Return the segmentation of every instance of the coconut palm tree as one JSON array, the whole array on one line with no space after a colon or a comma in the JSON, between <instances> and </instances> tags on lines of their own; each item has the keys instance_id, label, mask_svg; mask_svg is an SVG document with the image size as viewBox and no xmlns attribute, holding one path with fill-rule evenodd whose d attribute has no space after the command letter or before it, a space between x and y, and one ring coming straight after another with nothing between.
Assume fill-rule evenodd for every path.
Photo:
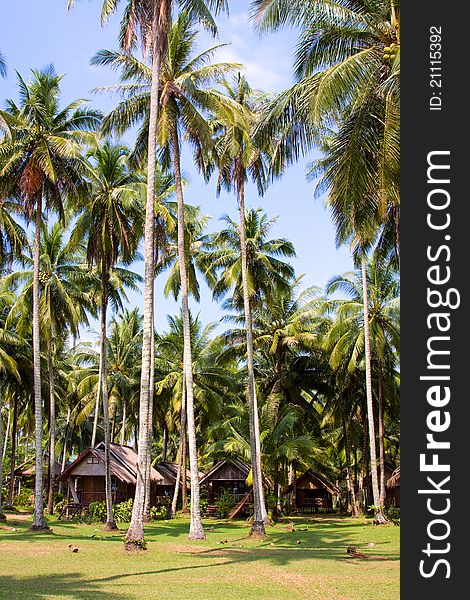
<instances>
[{"instance_id":1,"label":"coconut palm tree","mask_svg":"<svg viewBox=\"0 0 470 600\"><path fill-rule=\"evenodd\" d=\"M259 194L264 194L266 182L266 153L257 145L253 135L254 129L258 122L263 101L263 96L253 91L244 77L239 73L234 79L233 85L226 81L224 85L228 95L220 94L220 100L213 107L216 136L214 160L219 172L218 191L223 186L229 191L233 189L237 197L239 213L240 266L247 340L248 400L250 419L250 436L254 499L254 517L252 535L264 536L265 532L264 523L268 520L264 499L261 469L258 413L254 372L251 295L248 267L248 246L246 234L245 186L249 176L257 184Z\"/></svg>"},{"instance_id":2,"label":"coconut palm tree","mask_svg":"<svg viewBox=\"0 0 470 600\"><path fill-rule=\"evenodd\" d=\"M2 401L5 390L5 373L19 382L20 377L17 366L17 362L15 358L15 348L19 341L7 331L5 331L5 318L13 299L11 292L4 290L3 285L0 291L0 490L2 490L3 468L3 428ZM4 521L6 518L2 510L3 498L0 492L0 521Z\"/></svg>"},{"instance_id":3,"label":"coconut palm tree","mask_svg":"<svg viewBox=\"0 0 470 600\"><path fill-rule=\"evenodd\" d=\"M127 0L121 25L120 43L127 53L139 43L145 54L150 54L151 74L150 106L147 133L147 194L145 215L144 254L145 264L144 287L144 326L142 352L141 401L139 443L139 460L141 477L138 478L132 519L126 540L128 544L138 545L143 539L143 516L145 500L145 486L144 475L150 457L149 432L146 426L152 401L153 385L152 381L153 367L152 349L154 341L154 258L155 232L154 228L155 212L155 190L157 147L157 133L160 107L159 96L161 69L167 49L173 3L172 0ZM195 2L191 0L178 0L175 4L186 10L190 18L198 21L215 35L217 29L211 10L217 13L227 7L227 0L209 0ZM120 0L104 0L102 7L101 20L103 23L117 10ZM68 0L68 8L74 5L76 0Z\"/></svg>"},{"instance_id":4,"label":"coconut palm tree","mask_svg":"<svg viewBox=\"0 0 470 600\"><path fill-rule=\"evenodd\" d=\"M194 397L199 407L198 421L202 430L209 420L220 415L221 404L224 393L233 389L233 380L229 370L217 365L217 360L221 349L219 339L211 340L210 337L215 327L213 323L202 328L198 317L193 319L190 313L190 327L192 355L192 367L194 390ZM185 355L184 322L181 316L168 318L170 327L169 331L157 337L156 344L158 355L156 362L156 396L168 396L172 407L172 414L183 415L180 433L179 464L179 469L184 480L184 471L185 439L184 422L187 414L185 401L187 397L186 391L187 379L185 375ZM183 480L183 493L185 484ZM176 495L179 490L174 490Z\"/></svg>"},{"instance_id":5,"label":"coconut palm tree","mask_svg":"<svg viewBox=\"0 0 470 600\"><path fill-rule=\"evenodd\" d=\"M327 293L342 291L348 295L350 299L334 301L337 308L337 319L327 336L327 342L332 348L332 366L337 369L341 361L347 364L347 369L350 373L355 370L362 355L366 372L366 393L373 492L376 517L378 521L383 521L384 480L379 491L377 475L375 423L374 418L372 380L372 352L378 363L378 390L380 409L379 427L380 431L379 441L382 473L384 473L383 417L382 392L383 366L386 360L386 355L399 350L399 306L398 302L399 286L396 273L389 264L385 265L376 257L364 267L365 258L362 262L360 271L354 274L335 277L328 283Z\"/></svg>"},{"instance_id":6,"label":"coconut palm tree","mask_svg":"<svg viewBox=\"0 0 470 600\"><path fill-rule=\"evenodd\" d=\"M194 57L196 34L193 28L193 19L183 11L169 29L167 52L161 65L159 102L160 108L157 130L157 140L165 160L171 158L174 172L177 205L178 256L184 328L186 343L186 363L189 369L192 362L190 343L187 259L184 238L184 207L183 184L181 169L181 147L180 130L184 131L186 137L195 148L196 162L204 168L206 149L211 143L211 128L201 111L210 105L212 92L206 89L207 85L218 80L235 66L227 63L207 64L217 48L212 48ZM187 373L186 393L187 399L187 420L191 477L191 507L190 539L204 539L204 534L200 514L196 440L194 427L193 386L191 373ZM119 107L109 115L104 124L105 128L119 123L118 131L139 117L135 111L136 105L142 116L142 107L147 112L142 104L142 94L138 95L136 102ZM135 76L139 73L141 80L146 76L148 82L150 74L146 66L124 55L102 52L97 55L95 63L117 65L122 64L128 71L132 67ZM148 102L148 92L144 98Z\"/></svg>"},{"instance_id":7,"label":"coconut palm tree","mask_svg":"<svg viewBox=\"0 0 470 600\"><path fill-rule=\"evenodd\" d=\"M88 189L82 205L78 207L81 211L74 230L73 239L87 239L86 251L88 263L96 266L100 279L100 313L101 317L100 354L101 391L105 442L105 460L107 519L105 527L107 530L116 528L112 507L111 484L109 457L110 432L107 363L106 357L107 339L107 311L109 299L113 297L111 293L113 287L111 281L112 271L118 261L129 264L135 257L142 230L142 195L144 183L141 175L132 173L128 166L129 149L122 145L114 145L109 141L104 141L91 148L88 154L90 165L88 172Z\"/></svg>"},{"instance_id":8,"label":"coconut palm tree","mask_svg":"<svg viewBox=\"0 0 470 600\"><path fill-rule=\"evenodd\" d=\"M121 414L120 444L124 445L126 438L126 429L129 406L136 405L135 400L138 396L139 386L142 328L142 318L139 314L137 309L130 311L126 309L112 320L110 327L110 333L108 343L108 359L110 417L113 421L113 431L115 428L116 414L119 407Z\"/></svg>"},{"instance_id":9,"label":"coconut palm tree","mask_svg":"<svg viewBox=\"0 0 470 600\"><path fill-rule=\"evenodd\" d=\"M0 187L3 195L17 197L22 203L29 219L35 218L33 297L33 341L36 443L36 475L34 519L32 529L40 531L47 528L43 513L42 476L42 411L40 357L40 242L43 208L57 210L59 217L63 217L63 200L66 195L76 196L82 170L81 145L87 131L95 129L99 123L99 113L83 107L84 100L77 100L65 107L60 107L60 79L51 66L43 71L33 71L32 81L27 84L18 73L18 84L20 101L18 105L12 100L7 100L7 109L0 112L0 117L8 130L0 145L2 164L0 168Z\"/></svg>"},{"instance_id":10,"label":"coconut palm tree","mask_svg":"<svg viewBox=\"0 0 470 600\"><path fill-rule=\"evenodd\" d=\"M268 110L261 128L261 135L271 140L275 137L272 165L273 173L279 172L286 162L295 160L318 144L319 133L333 124L338 130L338 150L345 154L345 163L362 172L362 183L368 178L376 181L374 197L369 189L362 202L376 202L381 221L394 223L395 242L399 245L399 91L400 58L399 1L382 0L364 5L351 3L346 0L320 0L313 2L278 0L253 0L254 15L260 31L275 30L290 24L301 31L296 54L295 74L298 83L275 99Z\"/></svg>"},{"instance_id":11,"label":"coconut palm tree","mask_svg":"<svg viewBox=\"0 0 470 600\"><path fill-rule=\"evenodd\" d=\"M49 484L47 510L52 515L53 505L55 450L55 399L57 392L55 388L55 370L53 364L53 355L58 343L69 335L78 336L80 325L88 325L87 311L93 312L94 306L93 289L97 280L89 271L84 259L83 248L71 242L65 242L66 229L57 221L49 230L46 226L42 227L40 250L40 325L41 337L46 343L48 380L49 386ZM10 318L16 318L16 328L19 333L24 334L30 330L30 318L32 303L32 290L34 273L31 269L33 262L32 257L24 256L23 261L27 269L13 273L5 278L5 284L16 289L23 284L16 301L11 308Z\"/></svg>"},{"instance_id":12,"label":"coconut palm tree","mask_svg":"<svg viewBox=\"0 0 470 600\"><path fill-rule=\"evenodd\" d=\"M269 219L262 209L248 209L245 214L245 233L247 253L248 290L251 309L256 309L266 302L270 304L290 291L294 271L291 265L281 259L295 257L295 251L291 242L285 238L270 238L269 234L277 219L273 218ZM201 270L205 270L208 281L212 288L214 297L221 300L229 291L233 290L230 304L237 309L243 309L243 294L242 261L240 251L240 225L228 216L221 217L226 225L221 231L204 239L204 253L200 255L199 261Z\"/></svg>"}]
</instances>

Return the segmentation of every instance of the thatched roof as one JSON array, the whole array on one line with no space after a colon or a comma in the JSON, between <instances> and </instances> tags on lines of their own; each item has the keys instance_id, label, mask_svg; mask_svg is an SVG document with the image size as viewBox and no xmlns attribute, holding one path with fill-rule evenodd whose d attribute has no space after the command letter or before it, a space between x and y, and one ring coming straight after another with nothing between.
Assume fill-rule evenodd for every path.
<instances>
[{"instance_id":1,"label":"thatched roof","mask_svg":"<svg viewBox=\"0 0 470 600\"><path fill-rule=\"evenodd\" d=\"M178 463L160 462L154 465L154 469L162 475L176 483L177 474L178 470ZM187 486L190 487L191 475L190 470L186 468L186 474ZM199 479L204 476L205 473L199 472Z\"/></svg>"},{"instance_id":2,"label":"thatched roof","mask_svg":"<svg viewBox=\"0 0 470 600\"><path fill-rule=\"evenodd\" d=\"M19 465L15 468L14 473L15 477L22 476L34 476L36 471L36 466L35 457L33 457ZM60 474L62 468L59 462L55 461L54 473L57 478ZM43 469L44 477L47 473L48 463L45 459L43 462Z\"/></svg>"},{"instance_id":3,"label":"thatched roof","mask_svg":"<svg viewBox=\"0 0 470 600\"><path fill-rule=\"evenodd\" d=\"M134 449L130 447L117 444L110 444L110 469L112 474L122 482L136 485L138 456ZM58 480L66 480L78 465L91 455L98 458L100 464L104 464L104 443L102 442L94 448L89 448L84 451L67 467ZM163 476L151 467L150 477L151 481L163 481Z\"/></svg>"},{"instance_id":4,"label":"thatched roof","mask_svg":"<svg viewBox=\"0 0 470 600\"><path fill-rule=\"evenodd\" d=\"M305 480L310 480L314 482L321 487L325 488L329 493L333 495L337 495L340 491L338 487L327 479L327 478L318 472L310 469L302 475L297 478L295 482L295 487L300 487ZM294 484L290 484L286 489L286 493L292 492L294 488Z\"/></svg>"},{"instance_id":5,"label":"thatched roof","mask_svg":"<svg viewBox=\"0 0 470 600\"><path fill-rule=\"evenodd\" d=\"M394 489L399 486L400 486L400 466L395 469L390 478L387 482L386 486L390 489Z\"/></svg>"},{"instance_id":6,"label":"thatched roof","mask_svg":"<svg viewBox=\"0 0 470 600\"><path fill-rule=\"evenodd\" d=\"M205 474L200 480L200 484L206 483L212 479L214 479L214 475L221 469L226 466L230 465L240 472L242 479L246 479L250 472L250 468L246 464L241 461L237 459L225 459L217 462L208 473Z\"/></svg>"}]
</instances>

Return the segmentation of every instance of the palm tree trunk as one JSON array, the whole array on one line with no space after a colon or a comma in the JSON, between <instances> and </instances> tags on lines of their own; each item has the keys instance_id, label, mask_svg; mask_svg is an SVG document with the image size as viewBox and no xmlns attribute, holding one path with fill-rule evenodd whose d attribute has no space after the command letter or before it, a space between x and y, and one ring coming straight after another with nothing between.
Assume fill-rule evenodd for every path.
<instances>
[{"instance_id":1,"label":"palm tree trunk","mask_svg":"<svg viewBox=\"0 0 470 600\"><path fill-rule=\"evenodd\" d=\"M107 346L107 290L108 276L102 260L101 269L101 321L100 344L100 362L102 377L102 384L101 388L102 396L104 440L105 485L106 510L107 514L106 522L104 528L107 532L117 529L113 513L110 461L110 427L108 399L107 372L107 358L106 354Z\"/></svg>"},{"instance_id":2,"label":"palm tree trunk","mask_svg":"<svg viewBox=\"0 0 470 600\"><path fill-rule=\"evenodd\" d=\"M10 431L11 419L11 412L12 412L9 408L8 413L7 424L6 428L4 441L2 445L3 445L3 449L2 458L4 461L6 454L6 452L8 444L8 439Z\"/></svg>"},{"instance_id":3,"label":"palm tree trunk","mask_svg":"<svg viewBox=\"0 0 470 600\"><path fill-rule=\"evenodd\" d=\"M190 321L188 294L188 284L184 230L184 202L181 172L179 140L176 125L172 129L172 146L176 193L177 197L178 255L181 286L183 333L184 348L183 361L184 374L186 382L186 402L188 438L191 481L191 508L189 540L201 540L206 538L202 524L200 506L199 471L198 467L197 454L193 388L192 355Z\"/></svg>"},{"instance_id":4,"label":"palm tree trunk","mask_svg":"<svg viewBox=\"0 0 470 600\"><path fill-rule=\"evenodd\" d=\"M69 406L67 409L67 415L63 446L61 464L61 473L63 473L65 469L66 465L67 447L68 436L70 424L71 414L71 410ZM63 489L63 485L62 480L59 485L59 493L62 493Z\"/></svg>"},{"instance_id":5,"label":"palm tree trunk","mask_svg":"<svg viewBox=\"0 0 470 600\"><path fill-rule=\"evenodd\" d=\"M380 472L380 506L385 506L386 489L385 474L385 459L384 436L384 426L383 403L383 392L382 369L380 361L379 360L378 371L378 426L379 448Z\"/></svg>"},{"instance_id":6,"label":"palm tree trunk","mask_svg":"<svg viewBox=\"0 0 470 600\"><path fill-rule=\"evenodd\" d=\"M344 443L346 466L346 477L349 496L351 507L352 516L353 518L357 517L357 509L355 493L354 486L354 482L351 476L350 451L349 438L347 424L345 415L342 412L342 422L344 439Z\"/></svg>"},{"instance_id":7,"label":"palm tree trunk","mask_svg":"<svg viewBox=\"0 0 470 600\"><path fill-rule=\"evenodd\" d=\"M156 170L157 126L159 107L159 89L161 61L165 47L171 8L167 1L155 3L152 28L152 79L151 84L148 141L147 176L147 191L144 238L144 313L141 376L139 419L138 462L136 488L130 525L126 535L126 547L142 548L144 537L143 523L145 498L145 475L146 461L150 452L148 421L150 398L152 338L154 334L153 328L154 298L154 285L155 271L154 267L155 251L155 188Z\"/></svg>"},{"instance_id":8,"label":"palm tree trunk","mask_svg":"<svg viewBox=\"0 0 470 600\"><path fill-rule=\"evenodd\" d=\"M167 462L168 444L168 429L165 422L163 426L163 433L162 454L162 462Z\"/></svg>"},{"instance_id":9,"label":"palm tree trunk","mask_svg":"<svg viewBox=\"0 0 470 600\"><path fill-rule=\"evenodd\" d=\"M378 483L377 467L376 446L372 388L371 363L370 335L369 320L368 295L367 272L365 255L363 254L361 261L362 267L363 305L364 317L365 360L366 366L366 392L369 438L370 462L374 508L374 521L379 524L387 522L383 512L383 507L381 504Z\"/></svg>"},{"instance_id":10,"label":"palm tree trunk","mask_svg":"<svg viewBox=\"0 0 470 600\"><path fill-rule=\"evenodd\" d=\"M127 415L127 406L125 401L123 401L122 423L122 425L120 435L120 445L124 445L125 443L125 434Z\"/></svg>"},{"instance_id":11,"label":"palm tree trunk","mask_svg":"<svg viewBox=\"0 0 470 600\"><path fill-rule=\"evenodd\" d=\"M37 199L34 242L33 257L33 316L32 320L33 338L33 370L34 392L35 422L35 481L34 514L31 530L36 531L43 531L48 529L44 514L43 479L42 425L43 427L42 414L41 379L40 350L40 308L39 304L40 300L39 282L40 268L40 241L42 218L42 196L40 193Z\"/></svg>"},{"instance_id":12,"label":"palm tree trunk","mask_svg":"<svg viewBox=\"0 0 470 600\"><path fill-rule=\"evenodd\" d=\"M292 486L292 490L290 494L290 505L292 510L295 511L296 509L296 474L294 462L290 462L289 465L288 479L288 483L289 487Z\"/></svg>"},{"instance_id":13,"label":"palm tree trunk","mask_svg":"<svg viewBox=\"0 0 470 600\"><path fill-rule=\"evenodd\" d=\"M183 375L181 409L180 420L180 434L178 458L178 467L174 493L171 506L171 517L176 514L180 483L182 479L183 469L183 463L185 469L185 461L184 459L186 452L185 432L186 428L186 402L185 381L184 372ZM183 491L186 485L186 478L185 475L183 479L182 496L182 501L185 496L183 496Z\"/></svg>"},{"instance_id":14,"label":"palm tree trunk","mask_svg":"<svg viewBox=\"0 0 470 600\"><path fill-rule=\"evenodd\" d=\"M240 181L238 193L240 220L240 244L242 268L242 275L245 321L247 344L248 397L251 462L253 481L254 517L251 534L262 538L265 534L265 522L267 522L267 514L265 505L261 466L261 456L259 422L254 372L254 358L251 308L248 284L247 250L245 226L245 214L244 181Z\"/></svg>"},{"instance_id":15,"label":"palm tree trunk","mask_svg":"<svg viewBox=\"0 0 470 600\"><path fill-rule=\"evenodd\" d=\"M185 426L182 435L181 443L182 445L182 465L181 480L182 490L181 494L182 512L187 513L188 512L187 505L188 505L187 500L187 423L185 419Z\"/></svg>"},{"instance_id":16,"label":"palm tree trunk","mask_svg":"<svg viewBox=\"0 0 470 600\"><path fill-rule=\"evenodd\" d=\"M149 450L146 463L145 478L145 490L144 513L143 517L144 523L149 523L151 520L151 515L150 511L151 505L151 480L150 476L151 472L151 451L153 427L153 408L154 386L155 345L154 319L152 319L152 329L153 333L151 343L151 360L150 383L150 393L148 419L148 428Z\"/></svg>"},{"instance_id":17,"label":"palm tree trunk","mask_svg":"<svg viewBox=\"0 0 470 600\"><path fill-rule=\"evenodd\" d=\"M3 513L2 502L2 495L1 491L3 488L3 454L0 458L0 522L7 520ZM2 397L0 392L0 449L3 444L3 422L1 417L2 411Z\"/></svg>"},{"instance_id":18,"label":"palm tree trunk","mask_svg":"<svg viewBox=\"0 0 470 600\"><path fill-rule=\"evenodd\" d=\"M98 426L99 410L101 396L102 382L102 364L100 359L99 366L98 381L98 385L95 406L93 428L91 442L91 447L94 448L96 444L97 426Z\"/></svg>"},{"instance_id":19,"label":"palm tree trunk","mask_svg":"<svg viewBox=\"0 0 470 600\"><path fill-rule=\"evenodd\" d=\"M55 423L56 419L55 412L55 386L52 357L52 347L51 340L47 339L47 354L48 368L49 388L50 408L49 431L49 483L48 496L47 511L49 515L53 514L54 487L55 481Z\"/></svg>"},{"instance_id":20,"label":"palm tree trunk","mask_svg":"<svg viewBox=\"0 0 470 600\"><path fill-rule=\"evenodd\" d=\"M68 406L67 413L66 426L64 436L64 440L62 457L61 466L61 474L65 469L66 464L67 446L67 440L69 431L71 416L71 410Z\"/></svg>"},{"instance_id":21,"label":"palm tree trunk","mask_svg":"<svg viewBox=\"0 0 470 600\"><path fill-rule=\"evenodd\" d=\"M10 479L8 492L8 496L6 505L10 509L13 505L13 493L14 489L16 461L17 447L17 434L18 412L18 402L16 394L13 399L13 412L12 421L11 438L12 442L11 451L11 460Z\"/></svg>"}]
</instances>

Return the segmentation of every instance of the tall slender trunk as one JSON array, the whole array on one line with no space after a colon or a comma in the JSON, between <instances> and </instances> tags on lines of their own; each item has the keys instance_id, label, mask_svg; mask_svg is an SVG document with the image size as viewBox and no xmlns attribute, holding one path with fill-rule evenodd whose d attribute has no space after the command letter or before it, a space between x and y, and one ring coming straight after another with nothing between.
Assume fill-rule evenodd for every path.
<instances>
[{"instance_id":1,"label":"tall slender trunk","mask_svg":"<svg viewBox=\"0 0 470 600\"><path fill-rule=\"evenodd\" d=\"M55 384L52 355L52 344L50 338L47 341L47 357L48 367L49 389L50 412L49 425L49 483L48 496L47 511L49 515L53 514L54 489L55 483L55 428L56 424L55 405Z\"/></svg>"},{"instance_id":2,"label":"tall slender trunk","mask_svg":"<svg viewBox=\"0 0 470 600\"><path fill-rule=\"evenodd\" d=\"M374 506L374 520L378 523L385 523L386 519L383 513L383 507L381 504L378 483L375 430L373 404L371 362L370 335L369 321L368 292L366 261L364 253L361 260L362 268L363 305L364 317L364 329L365 351L366 375L366 393L369 437L370 459L373 498Z\"/></svg>"},{"instance_id":3,"label":"tall slender trunk","mask_svg":"<svg viewBox=\"0 0 470 600\"><path fill-rule=\"evenodd\" d=\"M159 87L161 64L161 59L166 43L166 38L170 16L170 8L167 2L155 4L152 29L152 73L148 138L147 183L147 190L144 237L144 313L141 376L139 419L138 459L136 488L130 525L126 535L126 545L130 547L141 548L144 537L143 522L145 498L145 471L146 461L150 451L149 442L148 415L149 415L152 351L154 300L154 285L155 271L154 267L155 253L155 194L157 133L157 126L159 107Z\"/></svg>"},{"instance_id":4,"label":"tall slender trunk","mask_svg":"<svg viewBox=\"0 0 470 600\"><path fill-rule=\"evenodd\" d=\"M122 418L122 423L120 435L120 445L124 445L125 443L125 434L127 415L127 406L125 401L123 401Z\"/></svg>"},{"instance_id":5,"label":"tall slender trunk","mask_svg":"<svg viewBox=\"0 0 470 600\"><path fill-rule=\"evenodd\" d=\"M186 403L185 380L184 374L183 372L182 395L180 417L180 434L178 458L178 466L174 492L171 507L171 515L173 516L176 514L179 490L182 478L184 458L186 452L185 447L186 411ZM186 478L184 477L183 485L186 486ZM183 492L182 497L183 499Z\"/></svg>"},{"instance_id":6,"label":"tall slender trunk","mask_svg":"<svg viewBox=\"0 0 470 600\"><path fill-rule=\"evenodd\" d=\"M343 428L344 444L346 464L346 477L349 496L351 507L352 517L357 517L357 509L354 485L351 475L350 452L350 448L348 430L346 418L343 411L342 413L342 424Z\"/></svg>"},{"instance_id":7,"label":"tall slender trunk","mask_svg":"<svg viewBox=\"0 0 470 600\"><path fill-rule=\"evenodd\" d=\"M18 410L18 400L15 394L13 401L13 414L12 418L11 439L12 443L11 448L11 461L10 478L8 491L8 495L6 505L9 508L11 508L13 504L13 496L15 479L15 475L17 448L17 438Z\"/></svg>"},{"instance_id":8,"label":"tall slender trunk","mask_svg":"<svg viewBox=\"0 0 470 600\"><path fill-rule=\"evenodd\" d=\"M182 489L181 496L182 508L182 512L184 513L188 512L187 507L188 504L187 499L187 435L187 420L185 420L185 426L182 435L181 443L182 445L182 456L181 479L181 483Z\"/></svg>"},{"instance_id":9,"label":"tall slender trunk","mask_svg":"<svg viewBox=\"0 0 470 600\"><path fill-rule=\"evenodd\" d=\"M62 457L61 468L61 474L65 469L66 464L67 448L67 443L71 417L71 410L68 406L67 413L66 426L64 436L64 441Z\"/></svg>"},{"instance_id":10,"label":"tall slender trunk","mask_svg":"<svg viewBox=\"0 0 470 600\"><path fill-rule=\"evenodd\" d=\"M290 493L290 505L292 510L295 511L296 509L296 475L295 466L293 462L289 463L288 479L288 483L289 487L292 487L292 491Z\"/></svg>"},{"instance_id":11,"label":"tall slender trunk","mask_svg":"<svg viewBox=\"0 0 470 600\"><path fill-rule=\"evenodd\" d=\"M179 140L176 124L172 130L172 141L173 161L177 202L178 255L180 274L184 351L183 360L186 383L187 422L191 483L191 508L189 540L203 540L205 536L201 518L200 503L199 473L197 455L197 447L195 421L193 386L192 357L190 321L188 293L188 283L184 231L184 202L181 172Z\"/></svg>"},{"instance_id":12,"label":"tall slender trunk","mask_svg":"<svg viewBox=\"0 0 470 600\"><path fill-rule=\"evenodd\" d=\"M145 494L143 519L145 523L149 523L151 520L151 515L150 511L151 505L151 454L153 426L153 409L154 387L154 376L155 354L155 344L154 323L154 319L152 319L152 329L153 333L151 343L151 360L150 383L149 412L148 410L148 428L149 450L147 457L145 469Z\"/></svg>"},{"instance_id":13,"label":"tall slender trunk","mask_svg":"<svg viewBox=\"0 0 470 600\"><path fill-rule=\"evenodd\" d=\"M163 433L162 454L162 462L167 462L168 442L168 429L166 425L166 423L164 423L163 428Z\"/></svg>"},{"instance_id":14,"label":"tall slender trunk","mask_svg":"<svg viewBox=\"0 0 470 600\"><path fill-rule=\"evenodd\" d=\"M98 424L100 401L101 397L102 381L102 363L100 358L99 366L98 379L98 384L96 398L94 415L93 428L91 442L91 447L94 448L96 444L97 428Z\"/></svg>"},{"instance_id":15,"label":"tall slender trunk","mask_svg":"<svg viewBox=\"0 0 470 600\"><path fill-rule=\"evenodd\" d=\"M378 369L378 427L379 449L380 471L380 505L385 506L386 489L385 472L385 459L384 436L384 425L383 402L383 391L382 368L380 361L379 360Z\"/></svg>"},{"instance_id":16,"label":"tall slender trunk","mask_svg":"<svg viewBox=\"0 0 470 600\"><path fill-rule=\"evenodd\" d=\"M8 412L7 424L6 428L4 441L2 445L3 445L3 449L2 458L4 461L6 454L6 452L8 444L8 440L10 432L11 418L11 413L10 406Z\"/></svg>"},{"instance_id":17,"label":"tall slender trunk","mask_svg":"<svg viewBox=\"0 0 470 600\"><path fill-rule=\"evenodd\" d=\"M247 347L248 395L250 443L251 461L253 482L254 517L251 534L258 537L265 536L265 522L267 522L267 513L264 499L264 495L261 466L261 456L259 422L254 371L254 358L251 307L248 284L247 246L246 242L245 219L245 197L244 181L240 181L238 193L240 220L239 228L241 253L243 294Z\"/></svg>"},{"instance_id":18,"label":"tall slender trunk","mask_svg":"<svg viewBox=\"0 0 470 600\"><path fill-rule=\"evenodd\" d=\"M42 196L40 193L37 198L33 258L33 317L32 321L33 337L33 369L35 420L35 481L34 512L33 523L30 530L37 531L43 531L48 529L44 514L43 479L42 426L43 428L42 411L41 380L40 349L40 308L39 304L40 300L39 282L40 270L40 243L42 216Z\"/></svg>"},{"instance_id":19,"label":"tall slender trunk","mask_svg":"<svg viewBox=\"0 0 470 600\"><path fill-rule=\"evenodd\" d=\"M2 500L2 495L1 491L3 488L3 454L0 457L0 522L7 520L3 513ZM3 422L1 417L2 409L2 401L1 388L0 391L0 449L3 444Z\"/></svg>"},{"instance_id":20,"label":"tall slender trunk","mask_svg":"<svg viewBox=\"0 0 470 600\"><path fill-rule=\"evenodd\" d=\"M107 372L107 358L106 354L107 338L107 300L108 276L102 260L101 269L101 321L100 344L100 359L102 379L101 391L102 395L104 441L105 484L105 491L107 518L104 528L107 531L117 529L113 512L110 461L110 427L108 399Z\"/></svg>"},{"instance_id":21,"label":"tall slender trunk","mask_svg":"<svg viewBox=\"0 0 470 600\"><path fill-rule=\"evenodd\" d=\"M63 447L62 451L61 468L61 473L63 473L65 469L66 465L67 449L68 434L70 425L71 415L71 410L69 406L67 409L66 427L65 427ZM59 485L59 493L63 494L63 482L61 481Z\"/></svg>"}]
</instances>

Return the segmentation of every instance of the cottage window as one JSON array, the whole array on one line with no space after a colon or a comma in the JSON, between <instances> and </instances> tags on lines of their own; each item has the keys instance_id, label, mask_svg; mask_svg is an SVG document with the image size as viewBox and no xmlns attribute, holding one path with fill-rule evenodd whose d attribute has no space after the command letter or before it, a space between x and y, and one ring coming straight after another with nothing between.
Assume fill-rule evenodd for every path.
<instances>
[{"instance_id":1,"label":"cottage window","mask_svg":"<svg viewBox=\"0 0 470 600\"><path fill-rule=\"evenodd\" d=\"M99 460L98 458L93 456L89 456L88 458L87 456L87 464L99 464Z\"/></svg>"}]
</instances>

